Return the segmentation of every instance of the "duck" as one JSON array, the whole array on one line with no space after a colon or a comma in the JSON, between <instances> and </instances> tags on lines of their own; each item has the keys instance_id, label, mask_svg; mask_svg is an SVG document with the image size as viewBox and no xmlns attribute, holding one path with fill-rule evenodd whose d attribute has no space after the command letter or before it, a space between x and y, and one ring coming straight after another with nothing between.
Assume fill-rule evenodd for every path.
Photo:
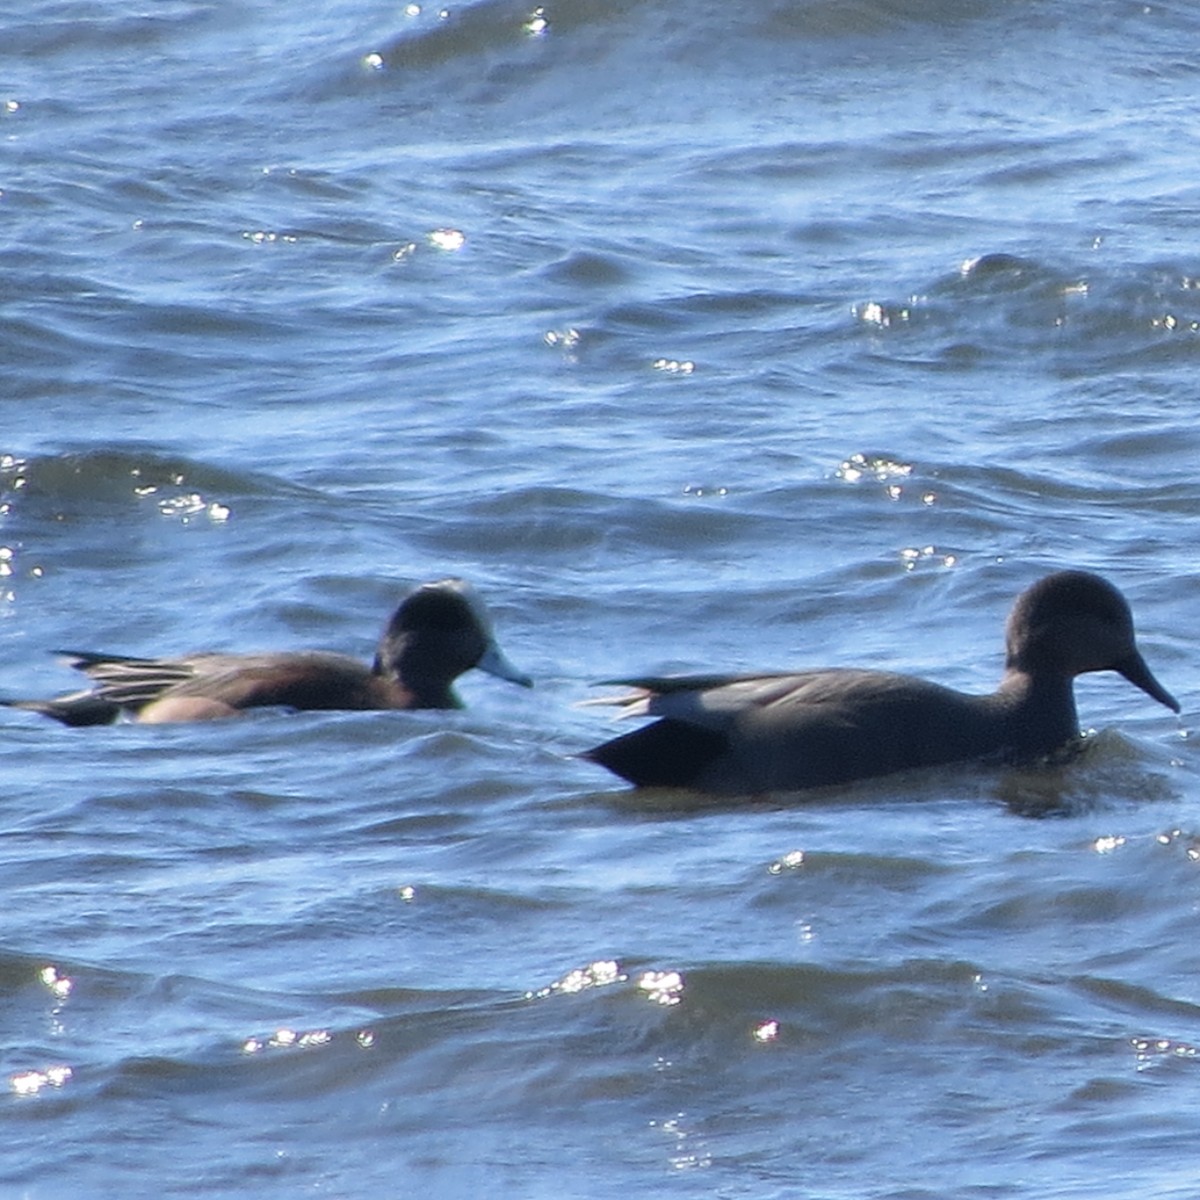
<instances>
[{"instance_id":1,"label":"duck","mask_svg":"<svg viewBox=\"0 0 1200 1200\"><path fill-rule=\"evenodd\" d=\"M484 604L470 583L456 577L420 584L405 596L383 631L373 663L368 665L348 655L319 651L251 653L196 653L177 658L146 658L81 651L59 651L66 661L94 681L88 689L45 700L2 700L3 706L39 713L69 726L109 724L124 716L141 723L171 723L233 717L253 708L279 707L291 710L397 710L462 708L462 702L452 687L457 677L474 667L523 687L532 687L532 678L512 665L498 648Z\"/></svg>"},{"instance_id":2,"label":"duck","mask_svg":"<svg viewBox=\"0 0 1200 1200\"><path fill-rule=\"evenodd\" d=\"M1113 671L1177 714L1181 706L1153 675L1137 647L1131 610L1122 593L1103 577L1081 570L1062 570L1043 577L1019 595L1007 620L1005 670L992 694L972 695L917 677L874 669L834 668L772 673L649 677L605 681L634 691L588 703L617 704L626 714L660 719L591 748L581 756L638 787L679 788L720 795L801 791L970 760L1033 761L1062 749L1080 736L1072 681L1083 672Z\"/></svg>"}]
</instances>

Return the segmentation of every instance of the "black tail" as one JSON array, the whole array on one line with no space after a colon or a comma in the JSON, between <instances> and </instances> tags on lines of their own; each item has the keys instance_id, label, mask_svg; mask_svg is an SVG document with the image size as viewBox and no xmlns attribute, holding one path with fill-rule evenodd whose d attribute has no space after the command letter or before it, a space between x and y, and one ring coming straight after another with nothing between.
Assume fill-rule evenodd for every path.
<instances>
[{"instance_id":1,"label":"black tail","mask_svg":"<svg viewBox=\"0 0 1200 1200\"><path fill-rule=\"evenodd\" d=\"M88 691L48 700L0 700L1 706L38 713L54 719L68 726L80 727L114 723L120 714L120 707L112 702L100 699Z\"/></svg>"},{"instance_id":2,"label":"black tail","mask_svg":"<svg viewBox=\"0 0 1200 1200\"><path fill-rule=\"evenodd\" d=\"M692 787L707 767L728 748L727 738L722 734L674 719L666 718L611 740L584 753L581 757L598 764L639 787Z\"/></svg>"}]
</instances>

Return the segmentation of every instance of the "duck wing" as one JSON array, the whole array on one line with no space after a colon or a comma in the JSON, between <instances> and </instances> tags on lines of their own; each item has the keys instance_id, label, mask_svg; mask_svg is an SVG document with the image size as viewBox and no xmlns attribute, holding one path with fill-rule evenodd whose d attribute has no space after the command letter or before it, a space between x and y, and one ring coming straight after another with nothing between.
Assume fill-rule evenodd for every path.
<instances>
[{"instance_id":1,"label":"duck wing","mask_svg":"<svg viewBox=\"0 0 1200 1200\"><path fill-rule=\"evenodd\" d=\"M796 672L786 672L650 676L608 681L601 685L633 688L631 692L587 702L621 707L620 717L641 716L667 717L719 733L747 714L813 705L827 706L845 702L846 693L861 689L869 693L872 686L891 678L887 673L846 669L821 669Z\"/></svg>"},{"instance_id":2,"label":"duck wing","mask_svg":"<svg viewBox=\"0 0 1200 1200\"><path fill-rule=\"evenodd\" d=\"M212 656L198 656L192 659L164 660L86 651L61 650L55 652L64 657L67 665L85 674L97 684L88 694L96 700L135 710L160 697L164 691L194 677L196 673L196 662Z\"/></svg>"},{"instance_id":3,"label":"duck wing","mask_svg":"<svg viewBox=\"0 0 1200 1200\"><path fill-rule=\"evenodd\" d=\"M200 653L177 659L149 659L88 652L68 652L70 664L87 675L96 685L90 694L96 700L136 711L167 697L202 698L236 710L258 707L286 707L296 709L361 709L381 706L379 695L380 682L364 664L346 655L322 652L243 654Z\"/></svg>"},{"instance_id":4,"label":"duck wing","mask_svg":"<svg viewBox=\"0 0 1200 1200\"><path fill-rule=\"evenodd\" d=\"M72 667L88 675L98 686L44 700L1 700L5 707L35 712L75 727L114 723L125 711L137 711L157 699L165 692L192 677L194 671L186 661L168 661L83 651L58 651Z\"/></svg>"}]
</instances>

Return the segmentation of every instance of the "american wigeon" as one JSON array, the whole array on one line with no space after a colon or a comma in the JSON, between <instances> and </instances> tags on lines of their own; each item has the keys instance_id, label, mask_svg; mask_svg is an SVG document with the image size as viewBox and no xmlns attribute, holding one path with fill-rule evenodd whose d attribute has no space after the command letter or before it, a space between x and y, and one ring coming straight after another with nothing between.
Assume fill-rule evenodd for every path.
<instances>
[{"instance_id":1,"label":"american wigeon","mask_svg":"<svg viewBox=\"0 0 1200 1200\"><path fill-rule=\"evenodd\" d=\"M159 723L231 717L248 708L275 706L296 710L360 710L454 708L462 706L451 684L473 666L528 688L533 682L506 660L494 640L486 610L473 588L458 578L422 584L405 597L383 632L372 666L351 657L329 652L287 652L248 654L198 653L175 659L150 659L64 650L70 664L94 680L93 688L48 700L2 701L6 706L38 712L74 726L109 723L125 712L140 722Z\"/></svg>"},{"instance_id":2,"label":"american wigeon","mask_svg":"<svg viewBox=\"0 0 1200 1200\"><path fill-rule=\"evenodd\" d=\"M1075 675L1112 669L1176 713L1180 706L1153 676L1137 649L1130 607L1117 589L1096 574L1065 570L1043 578L1019 596L1008 619L1005 672L997 690L991 695L968 695L922 679L875 670L831 669L769 674L650 678L609 681L637 689L611 700L632 715L658 716L662 719L593 748L583 756L639 786L680 787L721 794L795 790L837 784L913 768L981 758L1032 759L1058 749L1079 735L1073 689Z\"/></svg>"}]
</instances>

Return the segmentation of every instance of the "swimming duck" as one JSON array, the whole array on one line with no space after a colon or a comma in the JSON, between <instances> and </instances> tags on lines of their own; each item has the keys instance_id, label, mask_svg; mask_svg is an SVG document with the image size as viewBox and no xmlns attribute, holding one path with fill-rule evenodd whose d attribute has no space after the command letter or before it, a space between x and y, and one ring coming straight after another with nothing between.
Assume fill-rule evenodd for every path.
<instances>
[{"instance_id":1,"label":"swimming duck","mask_svg":"<svg viewBox=\"0 0 1200 1200\"><path fill-rule=\"evenodd\" d=\"M1 701L7 706L37 712L74 726L109 723L125 712L141 723L161 723L231 717L249 708L276 706L297 710L370 710L462 707L451 685L464 672L475 667L522 686L533 686L530 678L507 661L494 640L486 610L473 588L461 579L449 579L422 584L405 597L387 625L371 667L347 655L317 651L246 654L199 653L176 659L152 659L63 650L70 664L96 682L92 688L48 700Z\"/></svg>"},{"instance_id":2,"label":"swimming duck","mask_svg":"<svg viewBox=\"0 0 1200 1200\"><path fill-rule=\"evenodd\" d=\"M1072 570L1047 575L1019 596L1007 621L1005 672L997 690L989 695L968 695L919 678L875 670L829 669L769 674L682 676L608 681L637 690L604 702L623 705L628 715L653 715L662 719L600 745L583 756L638 786L679 787L720 794L797 790L844 783L903 770L975 759L1029 760L1061 748L1079 734L1073 691L1075 675L1112 669L1176 713L1179 705L1154 677L1137 649L1130 606L1118 590L1098 575Z\"/></svg>"}]
</instances>

